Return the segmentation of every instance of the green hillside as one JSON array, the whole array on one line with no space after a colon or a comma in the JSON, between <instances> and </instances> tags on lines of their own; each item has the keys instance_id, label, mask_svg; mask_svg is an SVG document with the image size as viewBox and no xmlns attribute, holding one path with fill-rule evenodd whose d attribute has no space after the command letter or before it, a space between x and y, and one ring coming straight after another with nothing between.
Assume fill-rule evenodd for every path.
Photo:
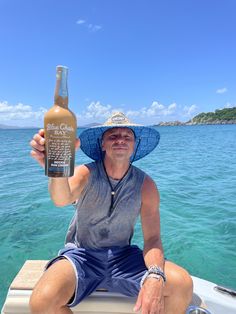
<instances>
[{"instance_id":1,"label":"green hillside","mask_svg":"<svg viewBox=\"0 0 236 314\"><path fill-rule=\"evenodd\" d=\"M211 124L218 123L216 124L225 123L236 123L236 107L232 107L234 108L229 108L219 109L214 112L202 113L199 114L189 121L189 123L194 124Z\"/></svg>"}]
</instances>

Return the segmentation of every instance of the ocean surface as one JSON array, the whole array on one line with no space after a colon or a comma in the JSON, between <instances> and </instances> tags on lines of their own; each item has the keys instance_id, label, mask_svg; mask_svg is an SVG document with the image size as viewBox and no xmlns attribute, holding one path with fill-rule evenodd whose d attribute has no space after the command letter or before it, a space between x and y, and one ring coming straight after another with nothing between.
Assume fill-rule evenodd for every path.
<instances>
[{"instance_id":1,"label":"ocean surface","mask_svg":"<svg viewBox=\"0 0 236 314\"><path fill-rule=\"evenodd\" d=\"M184 267L193 275L236 289L236 125L200 125L191 126L157 127L161 135L160 145L148 156L135 164L149 174L155 181L159 189L161 198L161 232L166 257L176 263ZM8 286L26 259L51 259L63 245L67 228L75 209L71 206L60 208L55 207L50 199L47 189L47 180L42 169L30 156L29 142L37 130L0 130L0 284L0 309L7 294ZM133 243L138 244L142 248L143 242L139 220L136 225ZM76 163L85 163L91 161L80 150L76 156Z\"/></svg>"}]
</instances>

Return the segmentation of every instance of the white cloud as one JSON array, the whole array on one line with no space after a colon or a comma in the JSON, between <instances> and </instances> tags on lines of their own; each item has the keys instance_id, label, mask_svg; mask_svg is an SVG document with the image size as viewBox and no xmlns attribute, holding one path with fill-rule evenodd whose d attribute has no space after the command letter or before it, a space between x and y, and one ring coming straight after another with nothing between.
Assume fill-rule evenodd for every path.
<instances>
[{"instance_id":1,"label":"white cloud","mask_svg":"<svg viewBox=\"0 0 236 314\"><path fill-rule=\"evenodd\" d=\"M103 105L99 102L92 102L87 106L86 110L81 113L83 114L76 115L80 118L87 119L92 120L90 119L95 119L103 121L109 117L113 112L118 111L122 111L130 118L153 119L169 121L176 119L190 118L197 112L198 108L196 105L186 106L182 107L177 105L175 102L170 104L166 106L157 101L153 101L149 107L143 107L139 109L135 110L124 110L124 108L114 108L110 105Z\"/></svg>"},{"instance_id":2,"label":"white cloud","mask_svg":"<svg viewBox=\"0 0 236 314\"><path fill-rule=\"evenodd\" d=\"M88 29L93 32L100 31L98 30L102 29L102 27L103 26L99 25L88 24Z\"/></svg>"},{"instance_id":3,"label":"white cloud","mask_svg":"<svg viewBox=\"0 0 236 314\"><path fill-rule=\"evenodd\" d=\"M223 107L226 108L231 108L236 107L236 104L232 104L228 102L227 102L225 106Z\"/></svg>"},{"instance_id":4,"label":"white cloud","mask_svg":"<svg viewBox=\"0 0 236 314\"><path fill-rule=\"evenodd\" d=\"M92 102L87 106L86 110L81 113L83 114L78 114L77 117L79 118L91 120L89 119L105 119L109 117L114 110L112 110L112 106L108 104L109 105L103 105L98 101L96 102Z\"/></svg>"},{"instance_id":5,"label":"white cloud","mask_svg":"<svg viewBox=\"0 0 236 314\"><path fill-rule=\"evenodd\" d=\"M90 118L90 117L94 118L98 118L101 117L105 118L109 116L111 112L111 105L102 105L99 101L97 102L91 102L89 106L87 108L86 117Z\"/></svg>"},{"instance_id":6,"label":"white cloud","mask_svg":"<svg viewBox=\"0 0 236 314\"><path fill-rule=\"evenodd\" d=\"M225 87L223 88L217 89L216 93L221 94L226 93L227 92L227 88Z\"/></svg>"},{"instance_id":7,"label":"white cloud","mask_svg":"<svg viewBox=\"0 0 236 314\"><path fill-rule=\"evenodd\" d=\"M1 102L0 105L0 114L6 114L20 112L26 112L30 111L31 107L27 105L22 105L24 104L18 103L18 104L14 106L10 105L6 102Z\"/></svg>"},{"instance_id":8,"label":"white cloud","mask_svg":"<svg viewBox=\"0 0 236 314\"><path fill-rule=\"evenodd\" d=\"M174 102L169 105L164 105L157 101L153 101L149 106L138 108L134 110L129 110L127 106L123 104L119 107L112 106L111 104L103 104L99 101L92 101L83 111L76 113L79 125L83 125L88 123L95 122L103 123L113 112L121 111L129 117L131 121L138 123L150 124L162 121L173 121L177 120L184 121L191 119L196 113L198 109L196 105L184 106L185 107L178 105ZM10 124L26 126L27 125L42 125L45 112L48 110L43 107L35 110L31 106L20 103L16 105L12 105L7 102L0 102L0 123L5 122L5 124ZM227 104L228 107L232 105Z\"/></svg>"},{"instance_id":9,"label":"white cloud","mask_svg":"<svg viewBox=\"0 0 236 314\"><path fill-rule=\"evenodd\" d=\"M129 110L126 112L126 115L129 117L140 117L141 116L142 118L143 112L140 110L141 111Z\"/></svg>"},{"instance_id":10,"label":"white cloud","mask_svg":"<svg viewBox=\"0 0 236 314\"><path fill-rule=\"evenodd\" d=\"M22 104L23 103L19 103L16 105L11 105L7 103L9 102L0 102L0 121L7 121L31 119L34 120L34 119L38 120L42 119L47 109L41 107L36 111L35 112L31 106Z\"/></svg>"},{"instance_id":11,"label":"white cloud","mask_svg":"<svg viewBox=\"0 0 236 314\"><path fill-rule=\"evenodd\" d=\"M80 25L85 23L86 21L81 19L76 22L76 23Z\"/></svg>"},{"instance_id":12,"label":"white cloud","mask_svg":"<svg viewBox=\"0 0 236 314\"><path fill-rule=\"evenodd\" d=\"M102 29L102 26L100 25L89 23L86 22L86 20L80 19L75 23L81 26L83 26L87 28L90 32L96 32Z\"/></svg>"},{"instance_id":13,"label":"white cloud","mask_svg":"<svg viewBox=\"0 0 236 314\"><path fill-rule=\"evenodd\" d=\"M190 117L192 116L197 112L198 108L196 105L192 105L190 106L186 106L183 108L183 112L184 116Z\"/></svg>"},{"instance_id":14,"label":"white cloud","mask_svg":"<svg viewBox=\"0 0 236 314\"><path fill-rule=\"evenodd\" d=\"M155 101L151 104L151 106L145 110L145 109L144 107L142 111L143 113L144 114L149 117L156 116L158 115L165 110L165 107L161 104Z\"/></svg>"},{"instance_id":15,"label":"white cloud","mask_svg":"<svg viewBox=\"0 0 236 314\"><path fill-rule=\"evenodd\" d=\"M96 101L90 103L87 107L85 111L77 115L78 119L84 123L91 122L104 122L113 112L120 111L124 112L132 121L143 121L143 123L146 123L162 121L171 121L178 120L182 121L190 118L196 113L198 109L196 105L186 106L185 107L179 106L174 102L169 105L164 105L157 101L152 102L149 107L143 107L137 110L133 110L125 109L126 106L122 106L122 108L115 108L111 105L102 105L100 101L94 102Z\"/></svg>"},{"instance_id":16,"label":"white cloud","mask_svg":"<svg viewBox=\"0 0 236 314\"><path fill-rule=\"evenodd\" d=\"M169 106L165 106L162 104L156 101L153 101L151 105L148 107L144 107L139 110L134 110L136 111L131 110L127 111L127 116L134 117L139 117L143 118L150 117L154 117L158 118L162 116L169 116L173 114L174 114L177 109L177 104L175 103L170 104Z\"/></svg>"}]
</instances>

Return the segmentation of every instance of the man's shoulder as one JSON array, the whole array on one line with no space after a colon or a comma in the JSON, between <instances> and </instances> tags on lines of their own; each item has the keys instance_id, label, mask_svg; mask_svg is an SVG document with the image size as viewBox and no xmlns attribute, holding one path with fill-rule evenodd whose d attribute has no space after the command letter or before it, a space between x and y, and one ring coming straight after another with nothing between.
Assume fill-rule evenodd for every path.
<instances>
[{"instance_id":1,"label":"man's shoulder","mask_svg":"<svg viewBox=\"0 0 236 314\"><path fill-rule=\"evenodd\" d=\"M150 177L145 171L140 168L133 165L132 166L134 171L142 175L143 175L144 179L147 177Z\"/></svg>"},{"instance_id":2,"label":"man's shoulder","mask_svg":"<svg viewBox=\"0 0 236 314\"><path fill-rule=\"evenodd\" d=\"M158 188L155 182L151 177L147 175L143 183L142 190L142 197L144 197L148 199L153 199L151 198L155 195L157 195L158 197L159 200L159 194Z\"/></svg>"},{"instance_id":3,"label":"man's shoulder","mask_svg":"<svg viewBox=\"0 0 236 314\"><path fill-rule=\"evenodd\" d=\"M142 185L143 190L149 189L149 188L156 190L157 190L157 186L154 180L154 179L151 178L151 176L141 169L140 168L133 165L132 168L133 166L134 171L135 171L143 176L143 187Z\"/></svg>"},{"instance_id":4,"label":"man's shoulder","mask_svg":"<svg viewBox=\"0 0 236 314\"><path fill-rule=\"evenodd\" d=\"M94 161L92 162L79 165L76 166L75 169L86 169L86 168L90 170L91 169L96 167L96 162Z\"/></svg>"},{"instance_id":5,"label":"man's shoulder","mask_svg":"<svg viewBox=\"0 0 236 314\"><path fill-rule=\"evenodd\" d=\"M146 173L146 172L139 168L135 166L133 166L133 168L139 178L141 178L142 184L142 191L148 190L150 188L152 190L157 190L157 186L155 182L150 176L150 175Z\"/></svg>"},{"instance_id":6,"label":"man's shoulder","mask_svg":"<svg viewBox=\"0 0 236 314\"><path fill-rule=\"evenodd\" d=\"M101 172L101 166L99 161L92 161L92 162L76 166L75 171L76 174L81 175L81 174L84 175L92 177L99 175Z\"/></svg>"},{"instance_id":7,"label":"man's shoulder","mask_svg":"<svg viewBox=\"0 0 236 314\"><path fill-rule=\"evenodd\" d=\"M82 165L77 165L75 168L75 175L89 175L91 171L92 167L90 164L80 164Z\"/></svg>"}]
</instances>

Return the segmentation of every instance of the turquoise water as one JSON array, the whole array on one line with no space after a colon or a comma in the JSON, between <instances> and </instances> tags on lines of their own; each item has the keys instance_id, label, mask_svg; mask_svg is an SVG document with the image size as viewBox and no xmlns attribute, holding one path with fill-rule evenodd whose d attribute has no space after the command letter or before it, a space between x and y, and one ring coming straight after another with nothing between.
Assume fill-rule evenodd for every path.
<instances>
[{"instance_id":1,"label":"turquoise water","mask_svg":"<svg viewBox=\"0 0 236 314\"><path fill-rule=\"evenodd\" d=\"M166 257L184 267L192 274L219 284L229 286L236 289L236 140L236 125L220 125L216 126L192 126L160 127L161 139L160 144L156 150L144 159L135 163L150 175L158 185L161 197L161 230ZM0 309L6 296L8 286L26 259L48 259L54 256L63 245L66 230L74 211L73 207L56 208L50 200L47 190L47 179L44 175L43 171L29 155L30 149L28 143L36 130L0 130L0 232L0 283ZM138 221L136 228L133 242L141 246L143 245L140 225ZM90 160L81 152L77 152L77 163L84 163Z\"/></svg>"}]
</instances>

